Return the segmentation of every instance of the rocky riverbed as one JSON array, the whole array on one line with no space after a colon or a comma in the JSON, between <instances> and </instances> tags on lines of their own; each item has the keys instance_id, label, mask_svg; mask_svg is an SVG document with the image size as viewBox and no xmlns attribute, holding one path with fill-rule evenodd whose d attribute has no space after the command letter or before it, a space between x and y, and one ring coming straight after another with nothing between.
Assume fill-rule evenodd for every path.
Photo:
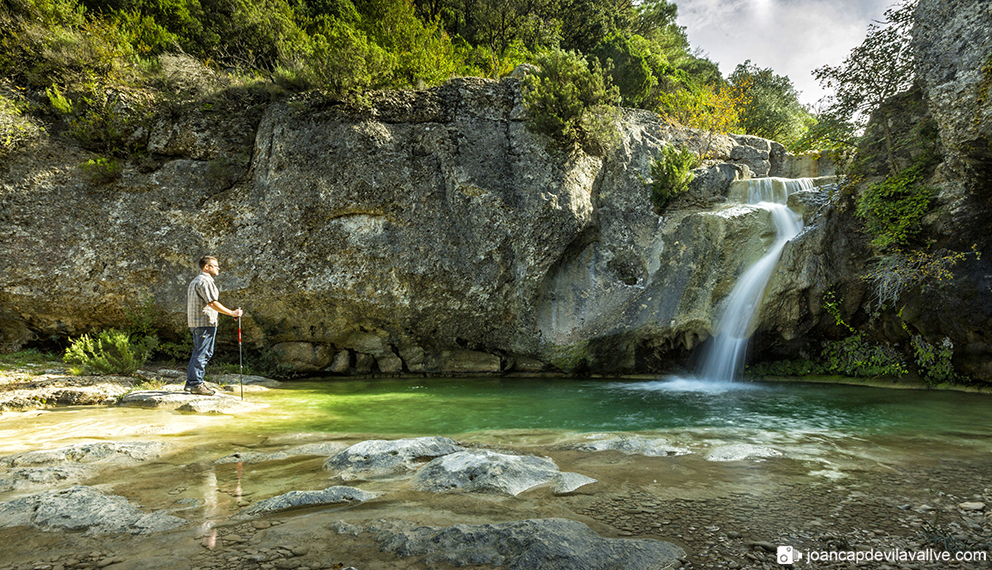
<instances>
[{"instance_id":1,"label":"rocky riverbed","mask_svg":"<svg viewBox=\"0 0 992 570\"><path fill-rule=\"evenodd\" d=\"M777 547L790 546L807 557L821 552L902 555L904 560L798 562L796 567L871 568L992 567L988 561L916 562L904 557L949 549L988 559L992 534L992 450L987 442L965 438L938 441L915 437L844 438L810 434L753 445L708 433L705 454L672 437L656 434L574 434L546 431L485 432L438 437L378 438L373 434L288 433L275 436L197 434L200 418L253 413L246 409L180 411L172 402L165 412L132 407L123 410L147 421L124 430L101 422L84 434L44 409L5 413L0 419L5 451L25 430L65 428L65 443L26 444L0 457L0 570L103 568L122 569L253 569L562 568L777 568ZM118 401L161 393L166 400L177 395L168 383L146 378L142 387L104 378L92 385L120 383ZM36 381L36 391L50 389L54 377ZM248 383L248 390L266 390L262 384ZM238 399L223 395L200 400Z\"/></svg>"}]
</instances>

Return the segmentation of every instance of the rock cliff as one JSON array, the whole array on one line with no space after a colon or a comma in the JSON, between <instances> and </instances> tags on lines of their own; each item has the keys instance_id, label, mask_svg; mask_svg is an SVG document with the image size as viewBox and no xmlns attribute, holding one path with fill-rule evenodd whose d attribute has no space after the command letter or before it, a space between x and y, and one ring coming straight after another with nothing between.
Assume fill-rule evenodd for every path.
<instances>
[{"instance_id":1,"label":"rock cliff","mask_svg":"<svg viewBox=\"0 0 992 570\"><path fill-rule=\"evenodd\" d=\"M753 137L710 135L669 127L647 112L626 111L619 144L606 158L556 150L525 127L519 82L457 79L431 91L375 94L368 107L356 108L305 97L277 103L195 109L176 116L162 116L144 136L154 163L130 161L119 178L106 183L87 175L79 165L93 156L60 137L44 137L7 158L0 174L2 251L0 257L0 326L3 344L16 346L51 335L64 336L121 324L124 311L150 298L167 316L164 328L182 330L185 283L196 273L192 261L206 252L220 257L223 302L248 309L243 324L249 345L273 348L283 363L302 371L457 372L535 371L549 366L564 370L635 371L674 347L691 348L708 335L713 308L760 244L740 230L764 223L754 212L728 217L701 215L723 199L731 180L796 168L779 144ZM710 154L691 190L660 216L650 202L650 161L671 142Z\"/></svg>"},{"instance_id":2,"label":"rock cliff","mask_svg":"<svg viewBox=\"0 0 992 570\"><path fill-rule=\"evenodd\" d=\"M95 156L59 136L43 136L0 162L0 344L9 349L52 336L62 337L122 324L124 311L149 299L163 312L162 329L183 330L185 285L195 274L194 260L207 252L220 257L222 301L248 310L243 325L248 346L271 349L282 363L299 372L467 373L550 370L615 373L659 371L681 365L711 333L717 308L746 266L758 256L769 240L767 214L750 207L717 211L732 181L752 177L832 174L829 161L792 157L777 143L753 137L711 135L667 126L651 113L624 110L618 144L603 157L559 150L526 128L518 80L455 79L429 91L372 93L361 108L304 95L275 103L231 92L223 105L204 104L161 113L151 126L130 135L149 155L127 162L120 177L107 182L87 174L79 165ZM920 61L924 103L937 124L947 159L933 183L940 186L940 210L927 221L929 233L944 246L989 245L982 221L989 210L989 15L980 2L920 2L914 48ZM803 214L806 230L786 247L758 323L759 350L796 351L821 324L822 294L831 288L843 292L846 314L856 313L869 297L861 277L870 253L847 213L824 191L793 196L789 205ZM988 261L959 265L957 285L908 303L907 321L932 339L946 334L954 340L969 375L989 379ZM680 144L708 157L688 192L657 213L650 199L650 165L665 144ZM978 311L946 310L981 303Z\"/></svg>"}]
</instances>

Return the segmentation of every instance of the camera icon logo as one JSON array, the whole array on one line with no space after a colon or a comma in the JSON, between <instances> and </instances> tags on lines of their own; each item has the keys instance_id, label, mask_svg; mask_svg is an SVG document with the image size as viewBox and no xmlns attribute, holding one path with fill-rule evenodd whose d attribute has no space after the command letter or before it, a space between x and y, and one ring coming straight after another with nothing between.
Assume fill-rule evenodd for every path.
<instances>
[{"instance_id":1,"label":"camera icon logo","mask_svg":"<svg viewBox=\"0 0 992 570\"><path fill-rule=\"evenodd\" d=\"M792 564L801 557L801 553L797 553L792 546L778 546L777 548L776 561L782 565L788 565Z\"/></svg>"}]
</instances>

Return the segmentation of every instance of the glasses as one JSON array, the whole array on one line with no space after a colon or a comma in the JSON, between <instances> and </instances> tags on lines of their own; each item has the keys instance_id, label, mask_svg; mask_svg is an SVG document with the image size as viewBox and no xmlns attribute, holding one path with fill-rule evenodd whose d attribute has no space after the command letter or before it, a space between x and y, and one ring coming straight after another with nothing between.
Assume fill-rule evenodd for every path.
<instances>
[{"instance_id":1,"label":"glasses","mask_svg":"<svg viewBox=\"0 0 992 570\"><path fill-rule=\"evenodd\" d=\"M209 264L205 267L211 267L219 269L219 265L215 264Z\"/></svg>"}]
</instances>

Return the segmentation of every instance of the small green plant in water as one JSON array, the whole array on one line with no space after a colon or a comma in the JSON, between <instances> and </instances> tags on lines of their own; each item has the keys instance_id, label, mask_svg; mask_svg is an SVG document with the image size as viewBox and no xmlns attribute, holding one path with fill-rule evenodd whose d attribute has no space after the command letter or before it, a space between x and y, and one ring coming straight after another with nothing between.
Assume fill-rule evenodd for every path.
<instances>
[{"instance_id":1,"label":"small green plant in water","mask_svg":"<svg viewBox=\"0 0 992 570\"><path fill-rule=\"evenodd\" d=\"M64 362L82 365L83 372L94 374L111 374L130 375L144 365L157 347L157 338L153 336L141 336L134 339L128 332L116 329L102 331L94 337L85 334L72 341L63 358Z\"/></svg>"},{"instance_id":2,"label":"small green plant in water","mask_svg":"<svg viewBox=\"0 0 992 570\"><path fill-rule=\"evenodd\" d=\"M652 200L657 212L661 211L672 198L687 190L694 177L691 170L698 165L699 159L697 155L686 148L677 148L673 145L663 145L661 149L661 157L651 161L651 178Z\"/></svg>"}]
</instances>

